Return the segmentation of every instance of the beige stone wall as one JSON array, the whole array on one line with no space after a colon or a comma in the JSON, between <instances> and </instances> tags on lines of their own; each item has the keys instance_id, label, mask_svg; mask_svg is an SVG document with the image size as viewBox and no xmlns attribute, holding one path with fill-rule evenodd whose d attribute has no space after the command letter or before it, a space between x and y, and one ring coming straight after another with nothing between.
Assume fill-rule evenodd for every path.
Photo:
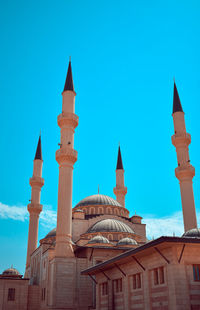
<instances>
[{"instance_id":1,"label":"beige stone wall","mask_svg":"<svg viewBox=\"0 0 200 310\"><path fill-rule=\"evenodd\" d=\"M28 280L18 279L0 279L0 309L3 310L27 310L28 290ZM8 300L8 292L9 288L14 288L15 290L15 297L13 301L12 300Z\"/></svg>"}]
</instances>

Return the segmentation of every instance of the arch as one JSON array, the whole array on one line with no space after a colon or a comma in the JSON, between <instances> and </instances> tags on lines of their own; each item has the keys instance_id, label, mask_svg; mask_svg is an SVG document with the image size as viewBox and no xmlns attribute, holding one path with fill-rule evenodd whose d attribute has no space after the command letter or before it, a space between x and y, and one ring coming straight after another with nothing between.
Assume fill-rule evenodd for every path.
<instances>
[{"instance_id":1,"label":"arch","mask_svg":"<svg viewBox=\"0 0 200 310\"><path fill-rule=\"evenodd\" d=\"M87 213L87 209L85 208L81 209L83 210L86 215Z\"/></svg>"},{"instance_id":2,"label":"arch","mask_svg":"<svg viewBox=\"0 0 200 310\"><path fill-rule=\"evenodd\" d=\"M123 239L123 235L121 234L118 235L118 240L119 240Z\"/></svg>"},{"instance_id":3,"label":"arch","mask_svg":"<svg viewBox=\"0 0 200 310\"><path fill-rule=\"evenodd\" d=\"M109 207L107 207L107 214L112 214L111 208Z\"/></svg>"},{"instance_id":4,"label":"arch","mask_svg":"<svg viewBox=\"0 0 200 310\"><path fill-rule=\"evenodd\" d=\"M119 215L119 210L116 208L115 207L114 212L116 215Z\"/></svg>"},{"instance_id":5,"label":"arch","mask_svg":"<svg viewBox=\"0 0 200 310\"><path fill-rule=\"evenodd\" d=\"M113 242L113 235L112 234L108 234L107 238L108 240L112 240Z\"/></svg>"},{"instance_id":6,"label":"arch","mask_svg":"<svg viewBox=\"0 0 200 310\"><path fill-rule=\"evenodd\" d=\"M90 214L95 214L95 209L96 208L92 207L90 209Z\"/></svg>"},{"instance_id":7,"label":"arch","mask_svg":"<svg viewBox=\"0 0 200 310\"><path fill-rule=\"evenodd\" d=\"M103 208L101 207L98 208L98 213L101 214L103 214Z\"/></svg>"}]
</instances>

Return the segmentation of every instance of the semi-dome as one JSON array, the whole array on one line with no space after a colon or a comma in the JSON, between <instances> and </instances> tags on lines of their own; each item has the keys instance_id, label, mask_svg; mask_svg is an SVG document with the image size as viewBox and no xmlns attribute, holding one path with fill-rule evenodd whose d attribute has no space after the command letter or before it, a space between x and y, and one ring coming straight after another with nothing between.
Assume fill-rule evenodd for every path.
<instances>
[{"instance_id":1,"label":"semi-dome","mask_svg":"<svg viewBox=\"0 0 200 310\"><path fill-rule=\"evenodd\" d=\"M20 276L20 274L18 270L12 267L10 268L9 268L5 270L4 270L2 274L5 276Z\"/></svg>"},{"instance_id":2,"label":"semi-dome","mask_svg":"<svg viewBox=\"0 0 200 310\"><path fill-rule=\"evenodd\" d=\"M133 234L134 232L128 225L118 220L112 219L106 219L99 221L94 224L93 226L88 229L87 233L104 232L120 232L131 233Z\"/></svg>"},{"instance_id":3,"label":"semi-dome","mask_svg":"<svg viewBox=\"0 0 200 310\"><path fill-rule=\"evenodd\" d=\"M137 245L137 243L134 239L130 238L126 237L128 238L124 238L118 241L117 246L126 245Z\"/></svg>"},{"instance_id":4,"label":"semi-dome","mask_svg":"<svg viewBox=\"0 0 200 310\"><path fill-rule=\"evenodd\" d=\"M97 194L95 195L89 196L81 200L75 207L75 208L84 206L95 205L106 205L122 207L122 205L114 199L111 197L105 195Z\"/></svg>"},{"instance_id":5,"label":"semi-dome","mask_svg":"<svg viewBox=\"0 0 200 310\"><path fill-rule=\"evenodd\" d=\"M102 236L98 236L100 235L94 237L87 243L89 244L93 244L97 243L104 244L109 244L110 243L108 239Z\"/></svg>"},{"instance_id":6,"label":"semi-dome","mask_svg":"<svg viewBox=\"0 0 200 310\"><path fill-rule=\"evenodd\" d=\"M191 229L186 232L181 236L183 237L193 237L200 238L200 229L198 228L194 228L192 229Z\"/></svg>"}]
</instances>

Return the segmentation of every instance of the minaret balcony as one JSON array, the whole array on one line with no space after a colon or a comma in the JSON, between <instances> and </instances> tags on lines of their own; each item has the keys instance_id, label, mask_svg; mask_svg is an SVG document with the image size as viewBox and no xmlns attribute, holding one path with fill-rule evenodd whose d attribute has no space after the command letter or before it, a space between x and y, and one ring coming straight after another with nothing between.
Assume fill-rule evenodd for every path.
<instances>
[{"instance_id":1,"label":"minaret balcony","mask_svg":"<svg viewBox=\"0 0 200 310\"><path fill-rule=\"evenodd\" d=\"M60 164L66 163L73 164L77 161L77 157L78 155L77 151L69 147L65 146L62 147L58 150L56 152L56 161Z\"/></svg>"},{"instance_id":2,"label":"minaret balcony","mask_svg":"<svg viewBox=\"0 0 200 310\"><path fill-rule=\"evenodd\" d=\"M43 187L44 183L44 179L40 177L32 176L34 177L30 178L29 183L31 186L31 187L36 186L37 187L41 187L39 188Z\"/></svg>"},{"instance_id":3,"label":"minaret balcony","mask_svg":"<svg viewBox=\"0 0 200 310\"><path fill-rule=\"evenodd\" d=\"M188 166L178 167L175 169L175 174L178 180L181 181L191 181L192 179L195 175L195 169L192 165L188 164Z\"/></svg>"},{"instance_id":4,"label":"minaret balcony","mask_svg":"<svg viewBox=\"0 0 200 310\"><path fill-rule=\"evenodd\" d=\"M187 145L188 146L191 142L191 135L188 133L184 133L186 134L183 134L180 136L176 134L171 137L172 139L172 143L175 147L179 147L183 145Z\"/></svg>"},{"instance_id":5,"label":"minaret balcony","mask_svg":"<svg viewBox=\"0 0 200 310\"><path fill-rule=\"evenodd\" d=\"M127 193L127 187L116 187L112 189L114 190L113 191L115 195L119 195L117 194L121 195L119 194L126 195Z\"/></svg>"},{"instance_id":6,"label":"minaret balcony","mask_svg":"<svg viewBox=\"0 0 200 310\"><path fill-rule=\"evenodd\" d=\"M43 206L40 204L35 203L31 203L29 204L28 204L27 208L29 213L32 214L30 213L36 214L40 214L40 213L42 210Z\"/></svg>"},{"instance_id":7,"label":"minaret balcony","mask_svg":"<svg viewBox=\"0 0 200 310\"><path fill-rule=\"evenodd\" d=\"M64 126L69 127L75 129L78 125L79 118L76 114L72 113L70 113L62 112L59 116L58 114L57 121L58 125L60 128Z\"/></svg>"}]
</instances>

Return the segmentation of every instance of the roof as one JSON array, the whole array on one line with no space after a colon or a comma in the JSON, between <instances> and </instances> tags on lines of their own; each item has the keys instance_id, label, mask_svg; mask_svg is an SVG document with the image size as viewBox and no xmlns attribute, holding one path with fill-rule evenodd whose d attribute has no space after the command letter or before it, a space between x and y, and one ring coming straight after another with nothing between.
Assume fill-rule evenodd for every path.
<instances>
[{"instance_id":1,"label":"roof","mask_svg":"<svg viewBox=\"0 0 200 310\"><path fill-rule=\"evenodd\" d=\"M191 229L184 233L182 237L195 237L200 238L200 229L198 228L195 228Z\"/></svg>"},{"instance_id":2,"label":"roof","mask_svg":"<svg viewBox=\"0 0 200 310\"><path fill-rule=\"evenodd\" d=\"M74 87L72 74L71 61L70 59L68 67L67 75L64 87L64 90L62 91L74 91Z\"/></svg>"},{"instance_id":3,"label":"roof","mask_svg":"<svg viewBox=\"0 0 200 310\"><path fill-rule=\"evenodd\" d=\"M180 100L179 96L175 82L174 83L174 88L173 103L173 113L178 112L183 112L183 111Z\"/></svg>"},{"instance_id":4,"label":"roof","mask_svg":"<svg viewBox=\"0 0 200 310\"><path fill-rule=\"evenodd\" d=\"M22 275L20 275L19 271L16 269L12 267L10 268L9 268L3 271L2 275L5 276L13 277L11 276L16 277L17 276L18 277L22 277Z\"/></svg>"},{"instance_id":5,"label":"roof","mask_svg":"<svg viewBox=\"0 0 200 310\"><path fill-rule=\"evenodd\" d=\"M124 238L118 241L117 246L124 245L137 245L137 243L134 239L126 237L127 238Z\"/></svg>"},{"instance_id":6,"label":"roof","mask_svg":"<svg viewBox=\"0 0 200 310\"><path fill-rule=\"evenodd\" d=\"M106 244L110 243L108 239L102 236L99 235L94 237L87 243L90 244L96 244L94 243Z\"/></svg>"},{"instance_id":7,"label":"roof","mask_svg":"<svg viewBox=\"0 0 200 310\"><path fill-rule=\"evenodd\" d=\"M97 222L92 226L88 229L87 233L104 232L119 232L132 233L133 235L134 231L129 226L121 221L114 219L105 219Z\"/></svg>"},{"instance_id":8,"label":"roof","mask_svg":"<svg viewBox=\"0 0 200 310\"><path fill-rule=\"evenodd\" d=\"M114 199L113 198L106 195L96 194L97 195L92 195L85 198L80 201L75 207L75 208L84 206L95 205L106 205L122 207L122 205Z\"/></svg>"},{"instance_id":9,"label":"roof","mask_svg":"<svg viewBox=\"0 0 200 310\"><path fill-rule=\"evenodd\" d=\"M56 228L52 229L45 237L46 238L55 237L56 235Z\"/></svg>"},{"instance_id":10,"label":"roof","mask_svg":"<svg viewBox=\"0 0 200 310\"><path fill-rule=\"evenodd\" d=\"M113 265L128 258L133 256L150 248L153 248L160 244L165 243L173 243L188 244L186 243L192 244L190 243L200 244L200 238L193 238L173 237L163 236L159 238L149 242L144 245L141 246L134 249L129 250L126 252L97 265L94 266L82 271L81 274L85 275L88 274L93 274L97 273L99 269L104 270L108 269Z\"/></svg>"},{"instance_id":11,"label":"roof","mask_svg":"<svg viewBox=\"0 0 200 310\"><path fill-rule=\"evenodd\" d=\"M42 160L42 156L41 141L41 136L40 134L37 147L35 157L34 159L36 160L37 159Z\"/></svg>"},{"instance_id":12,"label":"roof","mask_svg":"<svg viewBox=\"0 0 200 310\"><path fill-rule=\"evenodd\" d=\"M120 146L119 145L118 154L117 165L116 169L119 170L119 169L123 169L123 166L121 154Z\"/></svg>"}]
</instances>

